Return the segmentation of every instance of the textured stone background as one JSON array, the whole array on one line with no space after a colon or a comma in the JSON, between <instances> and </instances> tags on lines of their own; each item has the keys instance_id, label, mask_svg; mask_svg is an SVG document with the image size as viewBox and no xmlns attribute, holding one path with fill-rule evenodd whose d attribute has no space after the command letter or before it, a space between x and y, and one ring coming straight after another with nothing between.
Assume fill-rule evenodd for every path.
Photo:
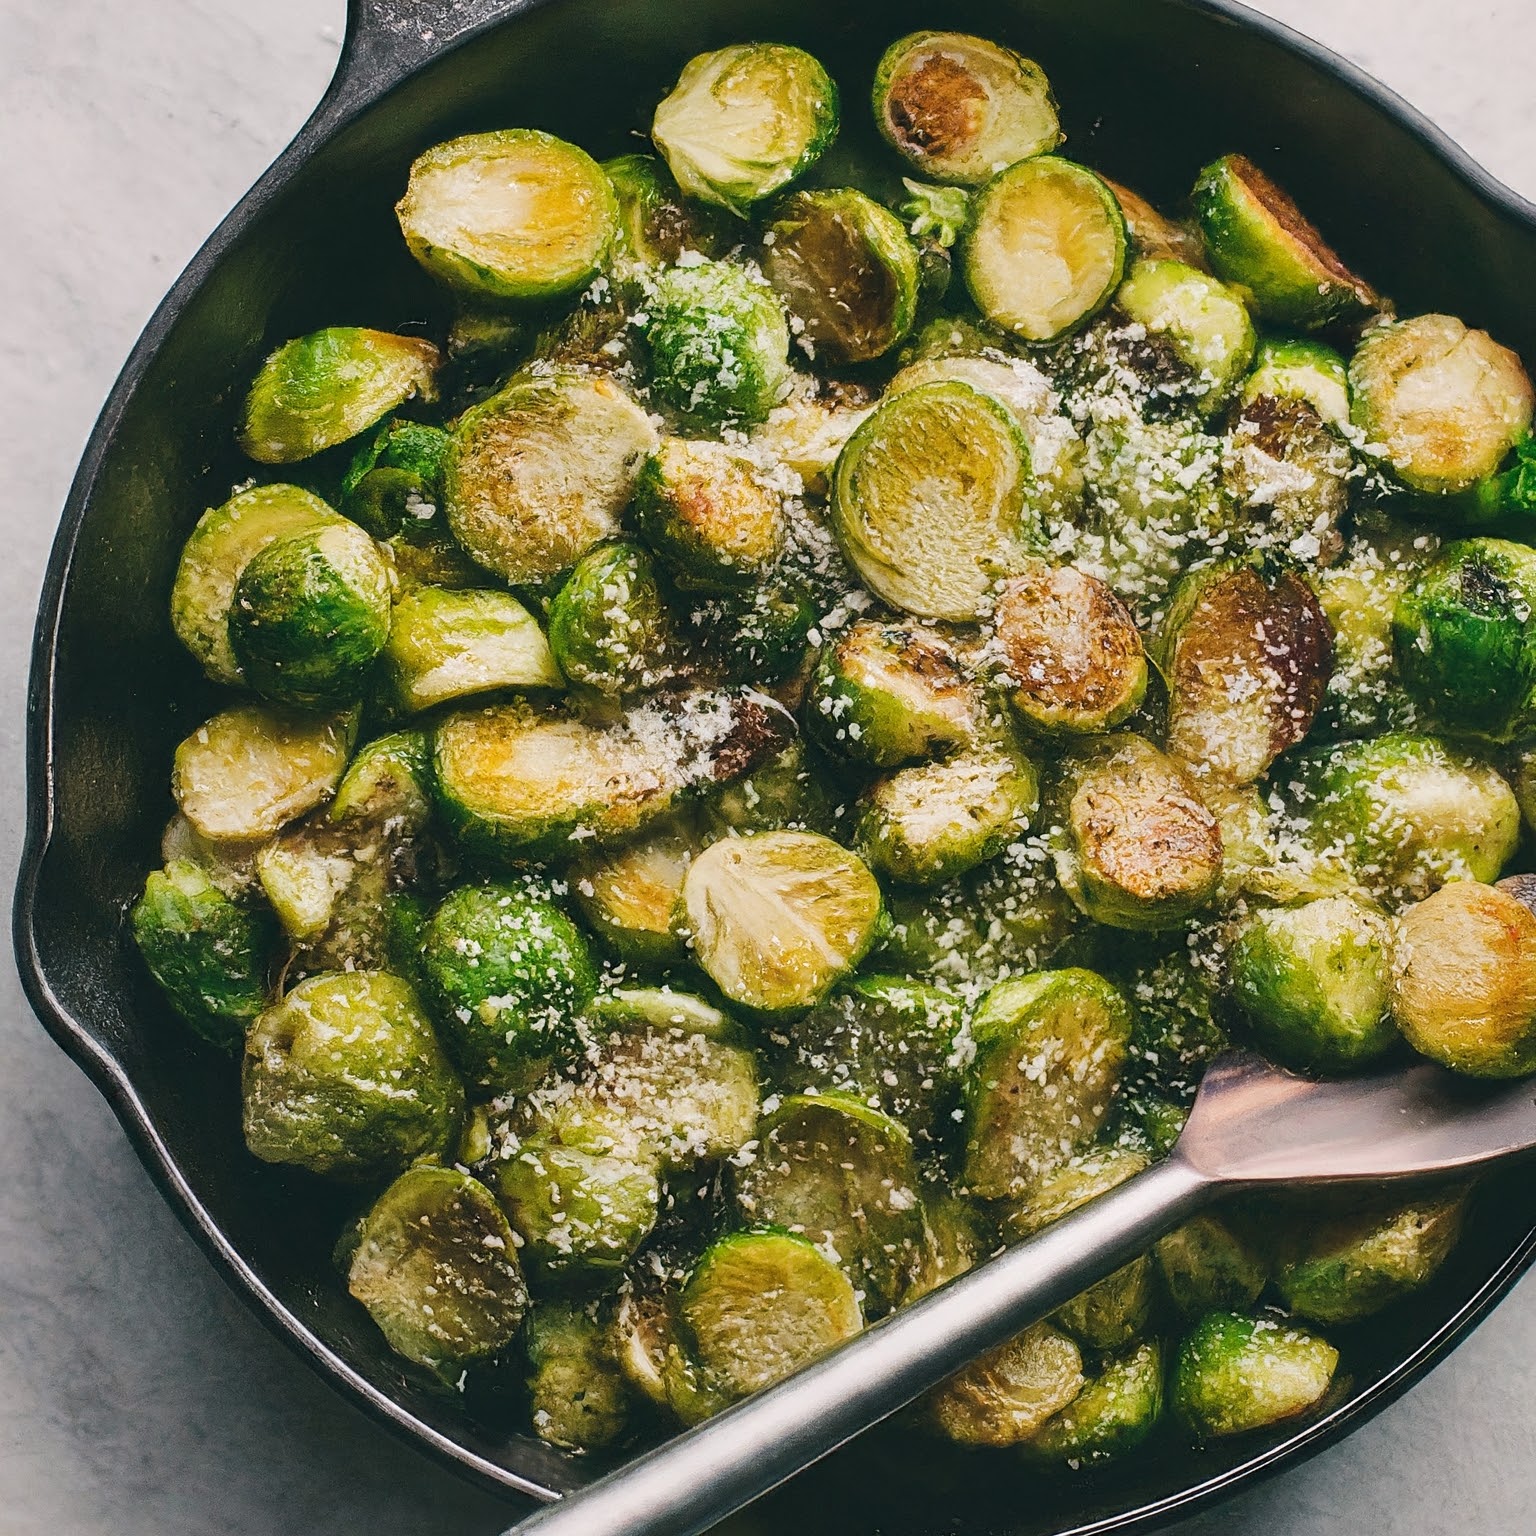
<instances>
[{"instance_id":1,"label":"textured stone background","mask_svg":"<svg viewBox=\"0 0 1536 1536\"><path fill-rule=\"evenodd\" d=\"M504 1507L414 1455L360 1417L263 1332L214 1275L154 1192L100 1099L36 1026L6 965L0 965L0 1536L263 1536L296 1529L322 1536L492 1536ZM0 435L0 691L0 780L12 790L0 827L4 899L19 851L25 661L35 597L58 508L98 405L145 318L205 235L296 129L321 91L337 54L343 0L0 0ZM1405 1400L1323 1457L1180 1529L1181 1536L1437 1536L1529 1533L1536 1482L1536 1287L1529 1280L1455 1356ZM1529 0L1264 0L1260 7L1348 53L1434 117L1495 173L1536 199L1536 101L1529 70L1536 20Z\"/></svg>"}]
</instances>

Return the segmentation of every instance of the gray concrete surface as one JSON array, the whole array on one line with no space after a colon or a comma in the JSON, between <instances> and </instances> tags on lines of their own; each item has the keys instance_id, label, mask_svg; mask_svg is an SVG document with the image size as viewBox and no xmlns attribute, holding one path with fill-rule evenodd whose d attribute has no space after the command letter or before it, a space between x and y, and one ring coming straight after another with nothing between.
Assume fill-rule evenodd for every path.
<instances>
[{"instance_id":1,"label":"gray concrete surface","mask_svg":"<svg viewBox=\"0 0 1536 1536\"><path fill-rule=\"evenodd\" d=\"M159 1200L99 1098L35 1025L8 965L0 966L0 1536L265 1536L298 1529L317 1536L492 1536L504 1509L378 1432L270 1339L230 1296ZM40 573L74 463L101 400L141 324L187 257L305 117L336 57L343 0L0 0L0 523L0 780L10 791L0 822L0 882L8 888L19 849L26 654ZM1182 1536L1512 1536L1532 1530L1536 1490L1536 1286L1528 1280L1460 1352L1406 1399L1339 1448L1180 1530ZM1531 0L1267 0L1262 8L1346 51L1425 109L1504 179L1536 198L1536 98L1528 68L1536 33Z\"/></svg>"}]
</instances>

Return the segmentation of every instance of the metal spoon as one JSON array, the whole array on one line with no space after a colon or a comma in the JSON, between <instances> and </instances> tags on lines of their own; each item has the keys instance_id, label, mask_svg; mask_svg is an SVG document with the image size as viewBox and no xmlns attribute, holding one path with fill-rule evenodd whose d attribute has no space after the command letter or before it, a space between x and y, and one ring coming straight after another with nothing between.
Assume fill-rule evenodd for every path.
<instances>
[{"instance_id":1,"label":"metal spoon","mask_svg":"<svg viewBox=\"0 0 1536 1536\"><path fill-rule=\"evenodd\" d=\"M1211 1065L1178 1144L1164 1161L864 1332L783 1382L757 1394L522 1522L508 1536L695 1536L915 1399L983 1352L1003 1342L1147 1249L1151 1243L1224 1194L1258 1187L1426 1177L1471 1168L1536 1147L1536 1082L1481 1085L1429 1064L1343 1081L1314 1082L1280 1071L1252 1053L1234 1052Z\"/></svg>"}]
</instances>

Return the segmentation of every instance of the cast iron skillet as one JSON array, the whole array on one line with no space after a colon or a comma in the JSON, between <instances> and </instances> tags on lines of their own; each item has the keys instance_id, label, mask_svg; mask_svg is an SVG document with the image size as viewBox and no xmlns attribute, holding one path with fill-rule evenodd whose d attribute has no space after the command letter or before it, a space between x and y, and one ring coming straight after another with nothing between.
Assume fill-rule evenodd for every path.
<instances>
[{"instance_id":1,"label":"cast iron skillet","mask_svg":"<svg viewBox=\"0 0 1536 1536\"><path fill-rule=\"evenodd\" d=\"M232 1285L271 1328L380 1420L486 1485L544 1498L585 1481L602 1463L565 1457L405 1373L337 1282L327 1260L349 1198L250 1159L239 1140L236 1074L228 1058L196 1044L154 996L125 938L123 915L157 856L172 746L212 709L212 693L173 641L164 611L179 547L197 516L249 472L231 445L235 407L259 360L276 342L325 324L439 322L442 300L406 255L390 212L415 153L458 132L516 125L544 126L606 156L630 147L683 60L703 49L761 36L812 49L844 84L845 132L825 176L874 151L864 92L883 44L916 26L963 27L1017 46L1045 65L1065 109L1070 152L1161 202L1176 202L1204 161L1232 148L1256 155L1402 310L1448 309L1536 359L1536 209L1500 186L1410 108L1341 60L1235 4L1190 0L550 0L353 0L337 78L309 124L193 260L138 342L96 425L65 509L41 597L29 707L29 826L15 909L15 943L25 989L47 1029L106 1095L166 1197ZM777 1495L777 1525L815 1533L1000 1536L1130 1529L1188 1509L1325 1445L1384 1406L1448 1352L1512 1285L1536 1253L1536 1226L1522 1197L1494 1188L1483 1198L1455 1259L1430 1291L1343 1337L1350 1375L1315 1422L1195 1453L1174 1438L1102 1479L1054 1488L1004 1456L974 1457L889 1429L839 1454Z\"/></svg>"}]
</instances>

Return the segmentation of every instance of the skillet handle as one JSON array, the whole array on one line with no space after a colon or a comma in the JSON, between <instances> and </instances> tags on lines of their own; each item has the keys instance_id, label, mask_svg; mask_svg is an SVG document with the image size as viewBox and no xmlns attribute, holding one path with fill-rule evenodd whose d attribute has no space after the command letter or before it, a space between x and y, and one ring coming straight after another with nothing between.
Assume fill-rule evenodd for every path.
<instances>
[{"instance_id":1,"label":"skillet handle","mask_svg":"<svg viewBox=\"0 0 1536 1536\"><path fill-rule=\"evenodd\" d=\"M535 1515L503 1536L695 1536L899 1409L988 1349L1008 1339L1137 1255L1215 1196L1220 1185L1175 1155L895 1314L781 1383L764 1390Z\"/></svg>"}]
</instances>

